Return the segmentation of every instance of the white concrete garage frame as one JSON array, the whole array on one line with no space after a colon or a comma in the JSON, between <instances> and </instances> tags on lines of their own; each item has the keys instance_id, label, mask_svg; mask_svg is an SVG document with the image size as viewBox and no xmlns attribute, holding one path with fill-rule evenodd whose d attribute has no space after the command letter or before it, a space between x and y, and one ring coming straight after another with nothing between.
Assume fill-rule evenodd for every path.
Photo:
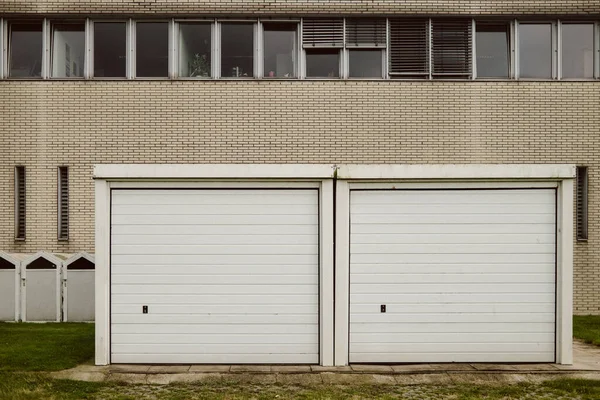
<instances>
[{"instance_id":1,"label":"white concrete garage frame","mask_svg":"<svg viewBox=\"0 0 600 400\"><path fill-rule=\"evenodd\" d=\"M95 248L96 270L95 274L96 304L95 312L96 328L95 365L106 365L110 363L110 221L111 189L118 188L247 188L319 188L319 230L320 278L319 287L320 365L331 366L334 362L334 258L333 254L334 226L334 188L333 179L336 168L332 165L271 165L267 164L245 165L98 165L94 167L96 220L95 237Z\"/></svg>"},{"instance_id":2,"label":"white concrete garage frame","mask_svg":"<svg viewBox=\"0 0 600 400\"><path fill-rule=\"evenodd\" d=\"M552 187L557 189L557 273L556 316L556 363L561 364L572 364L573 358L572 351L573 257L573 200L574 180L576 168L571 165L472 165L341 165L338 169L336 187L336 268L335 283L336 287L335 320L335 364L339 366L348 365L349 359L349 279L350 189L390 189L409 188L413 189L490 188L519 188Z\"/></svg>"}]
</instances>

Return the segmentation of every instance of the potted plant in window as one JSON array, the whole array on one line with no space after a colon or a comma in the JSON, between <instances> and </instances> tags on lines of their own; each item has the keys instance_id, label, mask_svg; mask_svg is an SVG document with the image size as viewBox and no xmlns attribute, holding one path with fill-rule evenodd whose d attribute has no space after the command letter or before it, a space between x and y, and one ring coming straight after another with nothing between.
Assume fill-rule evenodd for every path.
<instances>
[{"instance_id":1,"label":"potted plant in window","mask_svg":"<svg viewBox=\"0 0 600 400\"><path fill-rule=\"evenodd\" d=\"M193 58L189 63L189 72L190 70L189 77L210 77L210 63L206 54L195 54Z\"/></svg>"}]
</instances>

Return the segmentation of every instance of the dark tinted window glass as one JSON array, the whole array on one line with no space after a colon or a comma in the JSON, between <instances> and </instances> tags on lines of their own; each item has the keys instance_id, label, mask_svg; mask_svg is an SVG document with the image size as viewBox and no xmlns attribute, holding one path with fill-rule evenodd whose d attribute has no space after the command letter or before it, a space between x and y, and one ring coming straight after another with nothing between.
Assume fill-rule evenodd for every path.
<instances>
[{"instance_id":1,"label":"dark tinted window glass","mask_svg":"<svg viewBox=\"0 0 600 400\"><path fill-rule=\"evenodd\" d=\"M594 24L562 24L562 77L567 78L593 78L594 74Z\"/></svg>"},{"instance_id":2,"label":"dark tinted window glass","mask_svg":"<svg viewBox=\"0 0 600 400\"><path fill-rule=\"evenodd\" d=\"M339 73L340 51L337 49L306 49L306 73L307 77L331 78L335 78L339 77Z\"/></svg>"},{"instance_id":3,"label":"dark tinted window glass","mask_svg":"<svg viewBox=\"0 0 600 400\"><path fill-rule=\"evenodd\" d=\"M94 77L126 77L126 25L124 22L94 23Z\"/></svg>"},{"instance_id":4,"label":"dark tinted window glass","mask_svg":"<svg viewBox=\"0 0 600 400\"><path fill-rule=\"evenodd\" d=\"M205 24L187 23L185 24L180 24L179 73L181 77L211 77L211 24Z\"/></svg>"},{"instance_id":5,"label":"dark tinted window glass","mask_svg":"<svg viewBox=\"0 0 600 400\"><path fill-rule=\"evenodd\" d=\"M509 78L509 24L501 24L477 23L476 42L477 76L485 78Z\"/></svg>"},{"instance_id":6,"label":"dark tinted window glass","mask_svg":"<svg viewBox=\"0 0 600 400\"><path fill-rule=\"evenodd\" d=\"M221 77L254 77L253 59L254 49L254 24L230 24L221 24Z\"/></svg>"},{"instance_id":7,"label":"dark tinted window glass","mask_svg":"<svg viewBox=\"0 0 600 400\"><path fill-rule=\"evenodd\" d=\"M296 36L296 25L288 24L264 24L264 77L270 77L287 78L296 77L296 62L297 56L296 45L297 41Z\"/></svg>"},{"instance_id":8,"label":"dark tinted window glass","mask_svg":"<svg viewBox=\"0 0 600 400\"><path fill-rule=\"evenodd\" d=\"M60 78L77 77L84 77L85 39L85 28L84 24L65 24L63 25L54 25L52 39L52 77Z\"/></svg>"},{"instance_id":9,"label":"dark tinted window glass","mask_svg":"<svg viewBox=\"0 0 600 400\"><path fill-rule=\"evenodd\" d=\"M136 77L168 77L168 47L168 23L164 22L145 22L136 24Z\"/></svg>"},{"instance_id":10,"label":"dark tinted window glass","mask_svg":"<svg viewBox=\"0 0 600 400\"><path fill-rule=\"evenodd\" d=\"M349 50L349 77L354 78L382 78L382 52L379 50Z\"/></svg>"},{"instance_id":11,"label":"dark tinted window glass","mask_svg":"<svg viewBox=\"0 0 600 400\"><path fill-rule=\"evenodd\" d=\"M10 24L9 61L9 77L41 77L42 57L42 23L14 23Z\"/></svg>"},{"instance_id":12,"label":"dark tinted window glass","mask_svg":"<svg viewBox=\"0 0 600 400\"><path fill-rule=\"evenodd\" d=\"M552 29L551 24L519 24L519 71L520 77L527 78L552 78Z\"/></svg>"}]
</instances>

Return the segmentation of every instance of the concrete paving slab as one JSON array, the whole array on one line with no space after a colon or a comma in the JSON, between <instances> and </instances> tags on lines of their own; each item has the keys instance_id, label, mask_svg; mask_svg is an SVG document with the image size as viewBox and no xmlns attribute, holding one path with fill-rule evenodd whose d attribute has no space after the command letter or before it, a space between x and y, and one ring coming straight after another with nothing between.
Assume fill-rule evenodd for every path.
<instances>
[{"instance_id":1,"label":"concrete paving slab","mask_svg":"<svg viewBox=\"0 0 600 400\"><path fill-rule=\"evenodd\" d=\"M276 377L276 382L281 384L296 385L310 386L323 383L323 380L321 374L311 373L295 373L293 374L278 374Z\"/></svg>"},{"instance_id":2,"label":"concrete paving slab","mask_svg":"<svg viewBox=\"0 0 600 400\"><path fill-rule=\"evenodd\" d=\"M221 378L222 374L212 373L181 373L177 374L151 374L147 376L147 384L161 384L163 385L173 383L189 383L200 382L212 379L217 379Z\"/></svg>"},{"instance_id":3,"label":"concrete paving slab","mask_svg":"<svg viewBox=\"0 0 600 400\"><path fill-rule=\"evenodd\" d=\"M271 372L271 366L267 365L232 365L230 369L231 374L232 373L267 373Z\"/></svg>"},{"instance_id":4,"label":"concrete paving slab","mask_svg":"<svg viewBox=\"0 0 600 400\"><path fill-rule=\"evenodd\" d=\"M426 372L435 371L435 369L429 364L400 364L396 365L391 365L392 370L396 373L403 373L401 374L410 373L422 373Z\"/></svg>"},{"instance_id":5,"label":"concrete paving slab","mask_svg":"<svg viewBox=\"0 0 600 400\"><path fill-rule=\"evenodd\" d=\"M70 370L82 372L108 372L110 368L110 366L97 366L89 364L82 364L70 369Z\"/></svg>"},{"instance_id":6,"label":"concrete paving slab","mask_svg":"<svg viewBox=\"0 0 600 400\"><path fill-rule=\"evenodd\" d=\"M374 381L373 383L375 384L386 385L395 385L396 381L393 375L389 375L373 374L372 377Z\"/></svg>"},{"instance_id":7,"label":"concrete paving slab","mask_svg":"<svg viewBox=\"0 0 600 400\"><path fill-rule=\"evenodd\" d=\"M191 365L159 365L155 366L151 366L146 373L151 374L172 374L187 373L190 369Z\"/></svg>"},{"instance_id":8,"label":"concrete paving slab","mask_svg":"<svg viewBox=\"0 0 600 400\"><path fill-rule=\"evenodd\" d=\"M429 373L427 374L421 374L407 375L402 378L406 379L398 379L402 375L396 376L398 383L407 382L402 384L412 385L431 384L448 384L452 383L451 378L445 373Z\"/></svg>"},{"instance_id":9,"label":"concrete paving slab","mask_svg":"<svg viewBox=\"0 0 600 400\"><path fill-rule=\"evenodd\" d=\"M228 381L240 383L266 384L271 384L276 383L276 379L277 375L275 374L246 373L238 373L234 374L223 375L222 378Z\"/></svg>"},{"instance_id":10,"label":"concrete paving slab","mask_svg":"<svg viewBox=\"0 0 600 400\"><path fill-rule=\"evenodd\" d=\"M51 376L56 379L64 379L80 381L93 382L101 382L106 380L108 374L101 372L78 371L70 370L65 370L51 373Z\"/></svg>"},{"instance_id":11,"label":"concrete paving slab","mask_svg":"<svg viewBox=\"0 0 600 400\"><path fill-rule=\"evenodd\" d=\"M428 366L433 370L440 371L463 371L467 372L475 370L471 364L467 363L432 363Z\"/></svg>"},{"instance_id":12,"label":"concrete paving slab","mask_svg":"<svg viewBox=\"0 0 600 400\"><path fill-rule=\"evenodd\" d=\"M225 373L230 372L231 365L191 365L189 371L191 373Z\"/></svg>"},{"instance_id":13,"label":"concrete paving slab","mask_svg":"<svg viewBox=\"0 0 600 400\"><path fill-rule=\"evenodd\" d=\"M149 371L150 365L127 364L115 364L109 366L109 371L117 373L145 373Z\"/></svg>"},{"instance_id":14,"label":"concrete paving slab","mask_svg":"<svg viewBox=\"0 0 600 400\"><path fill-rule=\"evenodd\" d=\"M350 366L341 366L337 367L333 366L322 366L314 365L310 367L313 372L352 372L352 370Z\"/></svg>"},{"instance_id":15,"label":"concrete paving slab","mask_svg":"<svg viewBox=\"0 0 600 400\"><path fill-rule=\"evenodd\" d=\"M558 370L555 364L511 364L515 369L517 371L535 371L539 372L548 371L556 371Z\"/></svg>"},{"instance_id":16,"label":"concrete paving slab","mask_svg":"<svg viewBox=\"0 0 600 400\"><path fill-rule=\"evenodd\" d=\"M365 384L372 384L376 382L372 375L368 374L358 374L338 373L326 372L321 374L324 384L336 384L347 385L352 384L356 385Z\"/></svg>"},{"instance_id":17,"label":"concrete paving slab","mask_svg":"<svg viewBox=\"0 0 600 400\"><path fill-rule=\"evenodd\" d=\"M276 373L288 374L309 373L312 371L310 365L274 365L276 366L271 366L271 372Z\"/></svg>"},{"instance_id":18,"label":"concrete paving slab","mask_svg":"<svg viewBox=\"0 0 600 400\"><path fill-rule=\"evenodd\" d=\"M478 363L474 364L470 364L473 368L474 369L480 371L517 371L517 370L514 365L506 364L481 364Z\"/></svg>"},{"instance_id":19,"label":"concrete paving slab","mask_svg":"<svg viewBox=\"0 0 600 400\"><path fill-rule=\"evenodd\" d=\"M496 374L478 373L449 373L448 375L453 383L460 384L480 384L501 383L502 381L496 377Z\"/></svg>"},{"instance_id":20,"label":"concrete paving slab","mask_svg":"<svg viewBox=\"0 0 600 400\"><path fill-rule=\"evenodd\" d=\"M387 365L378 365L358 364L354 364L350 366L354 372L365 373L392 373L394 372L391 366Z\"/></svg>"},{"instance_id":21,"label":"concrete paving slab","mask_svg":"<svg viewBox=\"0 0 600 400\"><path fill-rule=\"evenodd\" d=\"M134 384L147 384L147 375L140 373L111 373L107 376L106 381L111 382L124 382Z\"/></svg>"}]
</instances>

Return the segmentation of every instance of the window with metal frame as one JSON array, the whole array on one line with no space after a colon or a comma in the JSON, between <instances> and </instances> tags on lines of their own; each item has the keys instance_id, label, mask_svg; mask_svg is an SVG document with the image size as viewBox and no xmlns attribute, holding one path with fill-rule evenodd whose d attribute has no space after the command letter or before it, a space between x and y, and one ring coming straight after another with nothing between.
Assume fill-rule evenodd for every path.
<instances>
[{"instance_id":1,"label":"window with metal frame","mask_svg":"<svg viewBox=\"0 0 600 400\"><path fill-rule=\"evenodd\" d=\"M428 78L430 73L429 46L430 39L429 28L429 19L420 18L413 18L409 19L395 18L389 20L389 75L393 78Z\"/></svg>"},{"instance_id":2,"label":"window with metal frame","mask_svg":"<svg viewBox=\"0 0 600 400\"><path fill-rule=\"evenodd\" d=\"M192 78L210 78L212 74L212 30L213 24L209 22L186 22L184 23L179 23L179 77Z\"/></svg>"},{"instance_id":3,"label":"window with metal frame","mask_svg":"<svg viewBox=\"0 0 600 400\"><path fill-rule=\"evenodd\" d=\"M346 21L346 39L345 43L348 54L348 76L351 78L383 78L383 50L387 44L387 22L385 18L348 18Z\"/></svg>"},{"instance_id":4,"label":"window with metal frame","mask_svg":"<svg viewBox=\"0 0 600 400\"><path fill-rule=\"evenodd\" d=\"M576 185L577 183L576 192L576 219L577 241L587 241L588 237L588 167L581 166L576 169Z\"/></svg>"},{"instance_id":5,"label":"window with metal frame","mask_svg":"<svg viewBox=\"0 0 600 400\"><path fill-rule=\"evenodd\" d=\"M263 22L263 56L264 78L293 78L297 77L298 42L297 38L298 22Z\"/></svg>"},{"instance_id":6,"label":"window with metal frame","mask_svg":"<svg viewBox=\"0 0 600 400\"><path fill-rule=\"evenodd\" d=\"M472 74L472 20L465 18L458 19L446 18L444 19L433 19L431 28L432 34L432 76L438 78L470 78Z\"/></svg>"},{"instance_id":7,"label":"window with metal frame","mask_svg":"<svg viewBox=\"0 0 600 400\"><path fill-rule=\"evenodd\" d=\"M26 172L24 166L16 166L15 171L15 240L25 240L26 236Z\"/></svg>"},{"instance_id":8,"label":"window with metal frame","mask_svg":"<svg viewBox=\"0 0 600 400\"><path fill-rule=\"evenodd\" d=\"M125 78L127 75L127 23L122 21L116 22L94 22L94 43L93 68L94 72L93 76L99 78Z\"/></svg>"},{"instance_id":9,"label":"window with metal frame","mask_svg":"<svg viewBox=\"0 0 600 400\"><path fill-rule=\"evenodd\" d=\"M341 51L344 46L344 18L305 18L303 21L302 43L306 56L306 77L311 78L340 78Z\"/></svg>"},{"instance_id":10,"label":"window with metal frame","mask_svg":"<svg viewBox=\"0 0 600 400\"><path fill-rule=\"evenodd\" d=\"M594 79L594 38L595 36L593 23L568 23L561 23L561 45L560 49L561 53L561 78L566 79Z\"/></svg>"},{"instance_id":11,"label":"window with metal frame","mask_svg":"<svg viewBox=\"0 0 600 400\"><path fill-rule=\"evenodd\" d=\"M43 50L43 26L42 22L11 22L8 31L9 36L8 45L8 76L12 78L42 78Z\"/></svg>"},{"instance_id":12,"label":"window with metal frame","mask_svg":"<svg viewBox=\"0 0 600 400\"><path fill-rule=\"evenodd\" d=\"M136 45L135 49L136 59L136 77L152 77L157 78L161 77L166 78L169 76L169 22L136 22Z\"/></svg>"},{"instance_id":13,"label":"window with metal frame","mask_svg":"<svg viewBox=\"0 0 600 400\"><path fill-rule=\"evenodd\" d=\"M251 78L255 76L254 66L255 44L254 36L256 23L252 22L227 22L225 23L220 23L220 43L221 65L220 77L225 78Z\"/></svg>"},{"instance_id":14,"label":"window with metal frame","mask_svg":"<svg viewBox=\"0 0 600 400\"><path fill-rule=\"evenodd\" d=\"M518 42L519 50L518 55L519 63L518 70L519 78L548 79L552 79L554 74L553 69L554 60L553 47L553 23L549 22L537 22L533 23L518 23Z\"/></svg>"},{"instance_id":15,"label":"window with metal frame","mask_svg":"<svg viewBox=\"0 0 600 400\"><path fill-rule=\"evenodd\" d=\"M508 79L511 73L510 62L510 55L511 51L510 40L510 23L506 21L477 21L476 26L476 72L477 78L491 78Z\"/></svg>"},{"instance_id":16,"label":"window with metal frame","mask_svg":"<svg viewBox=\"0 0 600 400\"><path fill-rule=\"evenodd\" d=\"M53 23L51 33L52 48L51 59L51 77L56 78L84 78L85 48L85 22L79 23Z\"/></svg>"},{"instance_id":17,"label":"window with metal frame","mask_svg":"<svg viewBox=\"0 0 600 400\"><path fill-rule=\"evenodd\" d=\"M58 240L69 240L69 176L68 167L64 166L58 168Z\"/></svg>"}]
</instances>

